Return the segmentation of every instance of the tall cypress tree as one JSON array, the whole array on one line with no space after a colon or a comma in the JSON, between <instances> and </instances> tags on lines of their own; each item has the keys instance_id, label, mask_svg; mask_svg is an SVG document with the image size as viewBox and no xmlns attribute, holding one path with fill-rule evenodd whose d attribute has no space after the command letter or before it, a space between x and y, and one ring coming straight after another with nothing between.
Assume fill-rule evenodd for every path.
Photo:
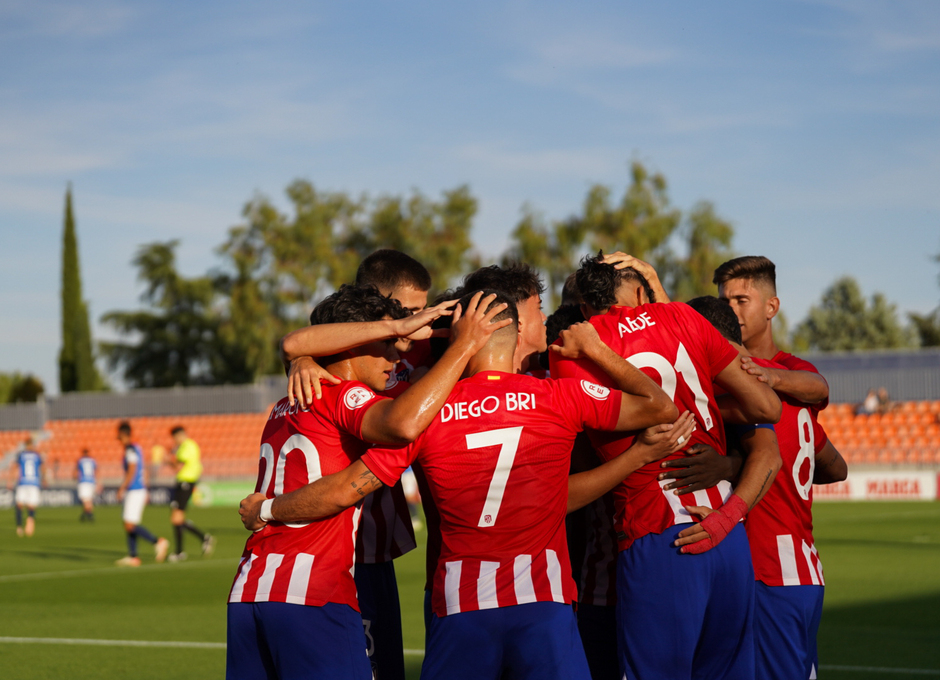
<instances>
[{"instance_id":1,"label":"tall cypress tree","mask_svg":"<svg viewBox=\"0 0 940 680\"><path fill-rule=\"evenodd\" d=\"M92 343L86 305L82 299L75 225L72 207L71 185L66 192L63 243L62 294L62 347L59 358L60 392L85 391L100 389L103 384L95 368L92 350Z\"/></svg>"}]
</instances>

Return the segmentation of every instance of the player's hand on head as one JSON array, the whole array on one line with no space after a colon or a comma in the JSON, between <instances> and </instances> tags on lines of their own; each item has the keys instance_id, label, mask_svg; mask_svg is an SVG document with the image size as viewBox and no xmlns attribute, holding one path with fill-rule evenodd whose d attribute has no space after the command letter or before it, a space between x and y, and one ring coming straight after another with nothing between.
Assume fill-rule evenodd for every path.
<instances>
[{"instance_id":1,"label":"player's hand on head","mask_svg":"<svg viewBox=\"0 0 940 680\"><path fill-rule=\"evenodd\" d=\"M291 361L288 377L288 399L291 406L298 402L303 408L311 405L315 399L320 399L322 395L321 380L336 385L342 381L331 374L323 368L311 357L299 357Z\"/></svg>"},{"instance_id":2,"label":"player's hand on head","mask_svg":"<svg viewBox=\"0 0 940 680\"><path fill-rule=\"evenodd\" d=\"M630 267L636 270L645 276L648 274L656 275L655 269L648 263L628 254L619 251L606 254L600 261L605 264L613 265L617 270Z\"/></svg>"},{"instance_id":3,"label":"player's hand on head","mask_svg":"<svg viewBox=\"0 0 940 680\"><path fill-rule=\"evenodd\" d=\"M723 456L712 447L705 444L695 444L688 449L686 457L664 461L661 466L669 470L658 475L659 480L671 479L675 480L665 486L664 490L674 490L675 495L682 495L712 487L721 481L729 479L733 472L731 461L727 456Z\"/></svg>"},{"instance_id":4,"label":"player's hand on head","mask_svg":"<svg viewBox=\"0 0 940 680\"><path fill-rule=\"evenodd\" d=\"M507 308L507 303L500 303L489 307L496 297L495 293L484 296L482 290L473 295L464 311L459 304L454 308L450 332L452 344L465 343L473 354L486 344L493 332L511 324L513 319L509 318L498 321L492 319Z\"/></svg>"},{"instance_id":5,"label":"player's hand on head","mask_svg":"<svg viewBox=\"0 0 940 680\"><path fill-rule=\"evenodd\" d=\"M654 462L689 445L689 438L696 428L694 416L688 411L684 411L675 422L656 425L642 431L638 436L637 441L645 446L646 452L644 458L647 463Z\"/></svg>"},{"instance_id":6,"label":"player's hand on head","mask_svg":"<svg viewBox=\"0 0 940 680\"><path fill-rule=\"evenodd\" d=\"M431 328L431 324L440 317L452 315L454 308L457 304L457 300L448 300L432 307L427 308L395 322L395 332L397 336L413 340L423 340L432 337L441 337L440 333Z\"/></svg>"},{"instance_id":7,"label":"player's hand on head","mask_svg":"<svg viewBox=\"0 0 940 680\"><path fill-rule=\"evenodd\" d=\"M574 324L559 334L561 344L551 344L551 350L562 357L570 359L576 359L586 356L591 349L596 349L599 344L603 344L594 326L589 322L585 321Z\"/></svg>"},{"instance_id":8,"label":"player's hand on head","mask_svg":"<svg viewBox=\"0 0 940 680\"><path fill-rule=\"evenodd\" d=\"M242 522L246 529L253 531L263 528L267 523L260 518L261 504L266 498L265 494L255 493L248 496L241 501L239 507L239 514Z\"/></svg>"}]
</instances>

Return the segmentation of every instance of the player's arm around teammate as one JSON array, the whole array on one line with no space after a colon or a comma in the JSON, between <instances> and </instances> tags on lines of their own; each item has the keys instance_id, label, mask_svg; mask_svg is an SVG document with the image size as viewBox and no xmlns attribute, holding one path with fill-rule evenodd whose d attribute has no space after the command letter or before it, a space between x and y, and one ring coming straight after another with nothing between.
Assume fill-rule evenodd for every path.
<instances>
[{"instance_id":1,"label":"player's arm around teammate","mask_svg":"<svg viewBox=\"0 0 940 680\"><path fill-rule=\"evenodd\" d=\"M741 362L741 368L765 383L776 392L787 394L804 403L811 405L818 404L827 400L829 396L829 386L824 377L817 373L801 370L792 370L758 366L750 356L743 356Z\"/></svg>"},{"instance_id":2,"label":"player's arm around teammate","mask_svg":"<svg viewBox=\"0 0 940 680\"><path fill-rule=\"evenodd\" d=\"M414 440L430 423L440 410L470 359L487 341L492 333L509 324L512 320L491 321L507 307L502 303L487 309L496 296L479 292L472 297L465 312L457 306L452 318L451 343L444 355L420 382L410 387L396 398L379 401L364 414L362 425L362 439L387 445L406 444ZM333 515L354 504L382 485L359 460L343 471L323 478L294 491L266 501L263 494L252 494L241 502L239 511L246 528L254 530L276 516L279 521L293 522L295 517L314 519ZM349 474L355 496L351 501L337 492L335 476ZM329 486L321 481L331 479Z\"/></svg>"}]
</instances>

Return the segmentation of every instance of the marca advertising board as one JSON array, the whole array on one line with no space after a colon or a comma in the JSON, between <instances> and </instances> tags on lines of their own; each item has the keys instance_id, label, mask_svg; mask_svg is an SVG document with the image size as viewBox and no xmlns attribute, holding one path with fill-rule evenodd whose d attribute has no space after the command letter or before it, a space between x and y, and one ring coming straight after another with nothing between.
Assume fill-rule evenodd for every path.
<instances>
[{"instance_id":1,"label":"marca advertising board","mask_svg":"<svg viewBox=\"0 0 940 680\"><path fill-rule=\"evenodd\" d=\"M938 473L934 471L890 471L850 471L848 477L844 482L828 485L817 485L813 487L814 501L847 500L938 500Z\"/></svg>"}]
</instances>

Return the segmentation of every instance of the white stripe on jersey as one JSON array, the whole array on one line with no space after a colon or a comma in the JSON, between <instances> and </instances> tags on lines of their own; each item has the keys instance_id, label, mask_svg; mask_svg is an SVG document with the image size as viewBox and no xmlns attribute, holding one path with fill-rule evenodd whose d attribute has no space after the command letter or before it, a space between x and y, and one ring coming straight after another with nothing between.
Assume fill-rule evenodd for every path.
<instances>
[{"instance_id":1,"label":"white stripe on jersey","mask_svg":"<svg viewBox=\"0 0 940 680\"><path fill-rule=\"evenodd\" d=\"M776 536L778 552L778 556L780 563L783 586L800 585L800 580L797 567L795 548L792 535L788 534Z\"/></svg>"},{"instance_id":2,"label":"white stripe on jersey","mask_svg":"<svg viewBox=\"0 0 940 680\"><path fill-rule=\"evenodd\" d=\"M281 564L284 556L282 554L270 553L266 558L264 571L258 582L257 592L255 598L255 602L264 602L269 600L271 590L274 582L276 571Z\"/></svg>"},{"instance_id":3,"label":"white stripe on jersey","mask_svg":"<svg viewBox=\"0 0 940 680\"><path fill-rule=\"evenodd\" d=\"M242 598L245 585L253 562L257 559L257 555L251 554L248 559L243 559L240 565L238 575L234 584L229 600L229 602L240 602Z\"/></svg>"},{"instance_id":4,"label":"white stripe on jersey","mask_svg":"<svg viewBox=\"0 0 940 680\"><path fill-rule=\"evenodd\" d=\"M546 549L547 573L554 602L565 603L561 576L562 575L561 566L556 552L550 549Z\"/></svg>"},{"instance_id":5,"label":"white stripe on jersey","mask_svg":"<svg viewBox=\"0 0 940 680\"><path fill-rule=\"evenodd\" d=\"M298 604L302 605L306 603L306 598L311 571L315 556L310 554L302 553L298 553L295 559L285 599L286 603Z\"/></svg>"},{"instance_id":6,"label":"white stripe on jersey","mask_svg":"<svg viewBox=\"0 0 940 680\"><path fill-rule=\"evenodd\" d=\"M445 563L446 572L445 579L445 602L448 615L461 612L459 594L462 565L462 561L455 561Z\"/></svg>"},{"instance_id":7,"label":"white stripe on jersey","mask_svg":"<svg viewBox=\"0 0 940 680\"><path fill-rule=\"evenodd\" d=\"M531 569L532 559L532 555L518 555L514 561L514 588L516 596L517 604L523 604L538 601L536 596L533 582Z\"/></svg>"},{"instance_id":8,"label":"white stripe on jersey","mask_svg":"<svg viewBox=\"0 0 940 680\"><path fill-rule=\"evenodd\" d=\"M812 553L816 559L816 565L821 585L825 586L825 582L823 572L823 566L817 550L814 544L811 549Z\"/></svg>"},{"instance_id":9,"label":"white stripe on jersey","mask_svg":"<svg viewBox=\"0 0 940 680\"><path fill-rule=\"evenodd\" d=\"M352 547L353 561L349 571L352 576L355 577L355 558L357 538L357 534L362 513L362 505L361 503L355 507L352 519Z\"/></svg>"},{"instance_id":10,"label":"white stripe on jersey","mask_svg":"<svg viewBox=\"0 0 940 680\"><path fill-rule=\"evenodd\" d=\"M499 566L499 562L485 561L481 561L480 566L479 578L477 585L477 591L478 605L479 609L488 609L499 607L497 592L496 576Z\"/></svg>"},{"instance_id":11,"label":"white stripe on jersey","mask_svg":"<svg viewBox=\"0 0 940 680\"><path fill-rule=\"evenodd\" d=\"M820 585L819 576L813 564L812 548L804 541L802 541L802 550L813 585Z\"/></svg>"}]
</instances>

